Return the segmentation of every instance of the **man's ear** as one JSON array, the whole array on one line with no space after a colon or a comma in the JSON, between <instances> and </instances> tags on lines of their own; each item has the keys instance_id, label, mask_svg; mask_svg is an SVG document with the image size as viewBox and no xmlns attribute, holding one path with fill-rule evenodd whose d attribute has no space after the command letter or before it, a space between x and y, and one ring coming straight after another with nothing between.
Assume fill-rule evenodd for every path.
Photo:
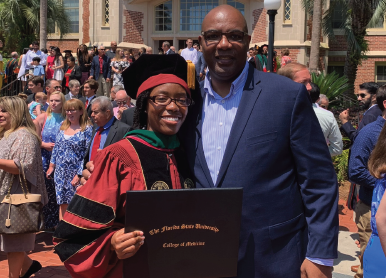
<instances>
[{"instance_id":1,"label":"man's ear","mask_svg":"<svg viewBox=\"0 0 386 278\"><path fill-rule=\"evenodd\" d=\"M384 100L383 102L383 106L386 110L386 100Z\"/></svg>"}]
</instances>

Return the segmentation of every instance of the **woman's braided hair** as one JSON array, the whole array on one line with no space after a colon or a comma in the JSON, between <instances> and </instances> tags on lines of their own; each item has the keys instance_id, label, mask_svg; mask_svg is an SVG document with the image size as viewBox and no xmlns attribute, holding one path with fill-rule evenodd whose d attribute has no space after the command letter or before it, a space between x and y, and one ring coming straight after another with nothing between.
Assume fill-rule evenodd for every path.
<instances>
[{"instance_id":1,"label":"woman's braided hair","mask_svg":"<svg viewBox=\"0 0 386 278\"><path fill-rule=\"evenodd\" d=\"M149 95L150 97L151 89L150 89L141 93L138 97L136 101L136 108L134 112L133 119L133 129L146 129L146 128L148 117L146 110L147 110L147 102Z\"/></svg>"}]
</instances>

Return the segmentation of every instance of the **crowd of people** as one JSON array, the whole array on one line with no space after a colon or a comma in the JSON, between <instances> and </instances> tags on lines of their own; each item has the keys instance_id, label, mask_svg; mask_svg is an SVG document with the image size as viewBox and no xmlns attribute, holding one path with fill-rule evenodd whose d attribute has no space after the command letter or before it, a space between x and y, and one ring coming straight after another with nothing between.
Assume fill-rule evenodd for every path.
<instances>
[{"instance_id":1,"label":"crowd of people","mask_svg":"<svg viewBox=\"0 0 386 278\"><path fill-rule=\"evenodd\" d=\"M308 67L290 60L288 48L282 51L281 67L273 73L265 73L268 61L268 45L249 48L250 38L244 17L236 8L222 4L210 11L202 23L202 32L196 45L191 38L186 41L187 47L178 55L167 40L162 45L162 55L151 55L152 49L142 48L139 57L118 48L115 41L108 50L102 45L91 54L85 45L78 47L77 61L68 50L63 57L59 48L53 47L47 56L37 42L32 43L32 50L27 49L19 61L21 77L30 95L0 97L0 195L21 193L23 188L16 177L24 169L29 191L42 195L44 230L54 232L55 251L73 277L121 277L124 259L134 256L146 239L145 231L124 232L125 218L125 193L130 190L149 190L166 189L230 187L241 186L244 191L239 249L238 278L253 277L332 277L333 260L338 256L338 184L331 157L343 152L342 129L353 143L349 160L349 176L359 200L355 207L361 250L361 262L355 277L386 277L386 199L385 193L386 152L386 87L370 82L362 84L356 94L366 112L357 130L351 124L348 110L340 114L341 128L328 108L328 99L312 81ZM35 233L23 234L1 234L1 250L8 254L9 277L29 277L41 269L40 263L29 258L26 253L34 248Z\"/></svg>"}]
</instances>

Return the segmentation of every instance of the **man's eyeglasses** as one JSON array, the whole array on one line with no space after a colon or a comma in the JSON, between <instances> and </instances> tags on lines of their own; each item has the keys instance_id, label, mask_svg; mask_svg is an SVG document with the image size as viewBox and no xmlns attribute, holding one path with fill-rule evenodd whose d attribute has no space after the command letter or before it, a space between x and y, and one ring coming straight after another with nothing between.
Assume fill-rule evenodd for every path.
<instances>
[{"instance_id":1,"label":"man's eyeglasses","mask_svg":"<svg viewBox=\"0 0 386 278\"><path fill-rule=\"evenodd\" d=\"M165 96L154 96L148 98L154 102L154 103L159 105L166 106L170 104L173 100L175 102L177 106L182 107L187 107L195 103L189 98L172 98Z\"/></svg>"},{"instance_id":2,"label":"man's eyeglasses","mask_svg":"<svg viewBox=\"0 0 386 278\"><path fill-rule=\"evenodd\" d=\"M62 88L62 86L58 85L59 86L55 86L54 89L57 90L61 90Z\"/></svg>"},{"instance_id":3,"label":"man's eyeglasses","mask_svg":"<svg viewBox=\"0 0 386 278\"><path fill-rule=\"evenodd\" d=\"M213 30L211 31L201 32L201 34L204 38L206 42L211 43L218 43L222 39L223 35L225 35L230 43L235 42L242 42L244 38L248 33L241 31L235 30L230 32L224 33L220 31Z\"/></svg>"},{"instance_id":4,"label":"man's eyeglasses","mask_svg":"<svg viewBox=\"0 0 386 278\"><path fill-rule=\"evenodd\" d=\"M104 49L100 49L98 50L105 51L105 49Z\"/></svg>"}]
</instances>

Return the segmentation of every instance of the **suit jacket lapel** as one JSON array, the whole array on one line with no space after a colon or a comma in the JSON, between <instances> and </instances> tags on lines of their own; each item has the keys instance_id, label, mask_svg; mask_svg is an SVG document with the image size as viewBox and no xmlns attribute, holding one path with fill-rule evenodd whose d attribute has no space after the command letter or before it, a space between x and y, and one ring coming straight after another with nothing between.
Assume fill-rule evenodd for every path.
<instances>
[{"instance_id":1,"label":"suit jacket lapel","mask_svg":"<svg viewBox=\"0 0 386 278\"><path fill-rule=\"evenodd\" d=\"M260 94L261 89L255 86L260 83L259 72L255 70L251 64L249 67L248 76L244 88L242 97L231 129L224 155L217 179L216 183L216 187L220 184L227 169L234 153L239 142L243 132L248 121L251 113Z\"/></svg>"},{"instance_id":2,"label":"suit jacket lapel","mask_svg":"<svg viewBox=\"0 0 386 278\"><path fill-rule=\"evenodd\" d=\"M105 148L105 147L110 145L115 136L117 132L117 126L118 128L117 120L114 116L114 120L112 126L110 128L108 135L106 139L106 141L103 147Z\"/></svg>"}]
</instances>

